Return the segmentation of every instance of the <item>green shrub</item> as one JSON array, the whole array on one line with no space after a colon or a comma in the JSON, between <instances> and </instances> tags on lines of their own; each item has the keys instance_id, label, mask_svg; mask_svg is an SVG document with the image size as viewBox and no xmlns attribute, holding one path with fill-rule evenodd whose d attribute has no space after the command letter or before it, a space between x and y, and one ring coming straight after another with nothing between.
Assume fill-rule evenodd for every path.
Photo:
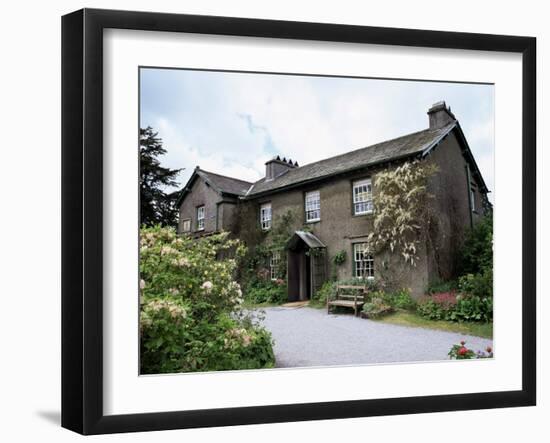
<instances>
[{"instance_id":1,"label":"green shrub","mask_svg":"<svg viewBox=\"0 0 550 443\"><path fill-rule=\"evenodd\" d=\"M493 300L489 297L482 298L474 295L466 295L457 297L457 303L454 310L447 315L447 319L453 321L470 321L489 322L493 320Z\"/></svg>"},{"instance_id":2,"label":"green shrub","mask_svg":"<svg viewBox=\"0 0 550 443\"><path fill-rule=\"evenodd\" d=\"M340 266L341 265L346 261L347 254L346 250L341 250L334 255L332 259L334 265Z\"/></svg>"},{"instance_id":3,"label":"green shrub","mask_svg":"<svg viewBox=\"0 0 550 443\"><path fill-rule=\"evenodd\" d=\"M230 370L272 367L274 363L271 335L257 321L249 317L241 307L243 300L240 286L234 279L238 262L244 253L244 248L238 240L228 240L228 234L224 233L200 239L178 237L172 228L142 228L140 234L140 287L141 291L140 330L140 373L147 374L198 371ZM222 260L218 257L229 257Z\"/></svg>"},{"instance_id":4,"label":"green shrub","mask_svg":"<svg viewBox=\"0 0 550 443\"><path fill-rule=\"evenodd\" d=\"M247 283L244 290L244 298L247 302L255 304L264 304L262 303L276 304L285 303L288 299L287 286L283 280L277 280L275 281L258 279L254 279Z\"/></svg>"},{"instance_id":5,"label":"green shrub","mask_svg":"<svg viewBox=\"0 0 550 443\"><path fill-rule=\"evenodd\" d=\"M462 251L462 271L463 275L459 278L459 288L462 293L483 299L488 297L493 298L493 280L492 217L488 216L476 224L472 230L468 232Z\"/></svg>"},{"instance_id":6,"label":"green shrub","mask_svg":"<svg viewBox=\"0 0 550 443\"><path fill-rule=\"evenodd\" d=\"M452 292L435 294L421 298L417 306L417 313L421 316L433 320L443 320L461 322L490 322L493 318L493 307L492 298L487 297L483 298L477 296L467 295L457 295Z\"/></svg>"},{"instance_id":7,"label":"green shrub","mask_svg":"<svg viewBox=\"0 0 550 443\"><path fill-rule=\"evenodd\" d=\"M426 290L428 294L452 292L456 291L458 288L458 282L455 280L445 281L437 280L431 283L430 283Z\"/></svg>"},{"instance_id":8,"label":"green shrub","mask_svg":"<svg viewBox=\"0 0 550 443\"><path fill-rule=\"evenodd\" d=\"M385 303L382 299L378 298L373 298L372 301L368 302L363 305L362 312L366 314L367 318L379 318L392 312L393 312L393 308L389 304Z\"/></svg>"},{"instance_id":9,"label":"green shrub","mask_svg":"<svg viewBox=\"0 0 550 443\"><path fill-rule=\"evenodd\" d=\"M251 323L247 325L225 314L220 316L217 323L205 325L205 327L199 328L206 337L197 336L194 347L187 357L188 363L192 365L199 361L201 370L208 370L212 371L266 368L273 367L275 361L273 352L271 334L266 330Z\"/></svg>"},{"instance_id":10,"label":"green shrub","mask_svg":"<svg viewBox=\"0 0 550 443\"><path fill-rule=\"evenodd\" d=\"M319 290L316 291L312 298L320 304L326 304L327 300L330 300L334 298L336 294L336 287L337 283L330 281L326 281Z\"/></svg>"},{"instance_id":11,"label":"green shrub","mask_svg":"<svg viewBox=\"0 0 550 443\"><path fill-rule=\"evenodd\" d=\"M454 310L457 303L457 295L453 292L445 292L443 293L438 293L422 297L417 304L417 313L421 316L433 320L447 320L451 312Z\"/></svg>"},{"instance_id":12,"label":"green shrub","mask_svg":"<svg viewBox=\"0 0 550 443\"><path fill-rule=\"evenodd\" d=\"M400 289L402 290L392 292L378 291L375 293L377 297L379 297L392 307L397 309L410 310L415 310L417 302L411 297L410 292L406 289Z\"/></svg>"},{"instance_id":13,"label":"green shrub","mask_svg":"<svg viewBox=\"0 0 550 443\"><path fill-rule=\"evenodd\" d=\"M482 297L493 297L493 272L492 268L486 268L483 272L476 274L467 274L459 278L459 287L461 292L475 296Z\"/></svg>"},{"instance_id":14,"label":"green shrub","mask_svg":"<svg viewBox=\"0 0 550 443\"><path fill-rule=\"evenodd\" d=\"M167 296L163 298L159 297L149 299L142 306L140 315L141 353L141 364L142 372L149 373L155 373L176 372L184 367L184 360L183 344L190 340L190 332L192 321L188 315L189 308L180 298Z\"/></svg>"},{"instance_id":15,"label":"green shrub","mask_svg":"<svg viewBox=\"0 0 550 443\"><path fill-rule=\"evenodd\" d=\"M485 217L480 221L474 225L472 229L468 231L461 252L461 274L480 274L486 269L492 269L493 265L493 223L492 216L490 215Z\"/></svg>"}]
</instances>

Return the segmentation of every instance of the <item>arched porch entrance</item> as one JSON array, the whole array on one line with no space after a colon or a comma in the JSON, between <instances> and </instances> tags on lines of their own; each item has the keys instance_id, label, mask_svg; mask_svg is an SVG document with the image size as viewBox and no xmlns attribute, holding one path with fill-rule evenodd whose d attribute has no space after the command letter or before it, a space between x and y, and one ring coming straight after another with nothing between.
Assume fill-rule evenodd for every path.
<instances>
[{"instance_id":1,"label":"arched porch entrance","mask_svg":"<svg viewBox=\"0 0 550 443\"><path fill-rule=\"evenodd\" d=\"M320 288L327 278L326 246L312 233L303 231L296 231L287 244L287 263L288 297L288 301L300 301L309 300L314 293Z\"/></svg>"}]
</instances>

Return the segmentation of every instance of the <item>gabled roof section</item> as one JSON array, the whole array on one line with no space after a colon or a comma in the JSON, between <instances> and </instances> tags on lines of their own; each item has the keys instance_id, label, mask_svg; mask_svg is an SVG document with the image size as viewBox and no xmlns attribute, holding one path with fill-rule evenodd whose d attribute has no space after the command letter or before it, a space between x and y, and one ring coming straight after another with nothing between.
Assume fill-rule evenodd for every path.
<instances>
[{"instance_id":1,"label":"gabled roof section","mask_svg":"<svg viewBox=\"0 0 550 443\"><path fill-rule=\"evenodd\" d=\"M481 191L487 193L491 192L488 188L485 182L473 155L465 136L459 123L457 121L456 125L456 129L457 137L464 149L463 154L465 158L469 163L472 170L473 177L477 179L481 188Z\"/></svg>"},{"instance_id":2,"label":"gabled roof section","mask_svg":"<svg viewBox=\"0 0 550 443\"><path fill-rule=\"evenodd\" d=\"M240 197L244 196L252 185L252 183L245 181L222 175L203 170L197 166L192 175L178 197L177 204L179 206L187 193L190 191L195 180L199 177L203 179L213 189L221 195L236 197Z\"/></svg>"},{"instance_id":3,"label":"gabled roof section","mask_svg":"<svg viewBox=\"0 0 550 443\"><path fill-rule=\"evenodd\" d=\"M270 181L263 179L256 182L247 193L245 197L255 197L267 193L347 172L390 161L418 155L425 155L457 126L457 121L444 127L436 129L428 129L359 149L289 170L283 174Z\"/></svg>"},{"instance_id":4,"label":"gabled roof section","mask_svg":"<svg viewBox=\"0 0 550 443\"><path fill-rule=\"evenodd\" d=\"M253 183L226 176L198 169L197 168L197 173L207 182L219 192L225 194L239 196L244 196L252 184Z\"/></svg>"}]
</instances>

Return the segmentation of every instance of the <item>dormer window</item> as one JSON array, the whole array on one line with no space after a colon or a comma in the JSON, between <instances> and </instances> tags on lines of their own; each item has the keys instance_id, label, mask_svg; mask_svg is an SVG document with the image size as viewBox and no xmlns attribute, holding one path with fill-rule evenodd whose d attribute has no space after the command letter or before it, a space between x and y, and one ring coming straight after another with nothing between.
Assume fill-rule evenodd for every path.
<instances>
[{"instance_id":1,"label":"dormer window","mask_svg":"<svg viewBox=\"0 0 550 443\"><path fill-rule=\"evenodd\" d=\"M260 210L260 221L261 229L264 230L268 230L271 228L272 218L272 214L271 203L265 203L261 205Z\"/></svg>"},{"instance_id":2,"label":"dormer window","mask_svg":"<svg viewBox=\"0 0 550 443\"><path fill-rule=\"evenodd\" d=\"M320 191L313 191L305 193L305 206L306 222L315 222L320 220Z\"/></svg>"},{"instance_id":3,"label":"dormer window","mask_svg":"<svg viewBox=\"0 0 550 443\"><path fill-rule=\"evenodd\" d=\"M372 188L372 183L370 177L369 179L365 179L353 183L353 203L354 207L353 212L354 215L362 215L372 213L373 209Z\"/></svg>"}]
</instances>

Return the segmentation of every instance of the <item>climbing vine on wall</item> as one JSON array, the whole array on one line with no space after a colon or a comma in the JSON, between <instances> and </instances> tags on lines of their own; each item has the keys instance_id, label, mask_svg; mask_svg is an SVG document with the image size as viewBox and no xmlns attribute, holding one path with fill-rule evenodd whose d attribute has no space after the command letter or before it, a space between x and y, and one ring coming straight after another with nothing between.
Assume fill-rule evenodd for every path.
<instances>
[{"instance_id":1,"label":"climbing vine on wall","mask_svg":"<svg viewBox=\"0 0 550 443\"><path fill-rule=\"evenodd\" d=\"M433 197L428 191L428 179L438 171L437 167L431 163L417 160L411 162L407 162L393 169L383 171L377 174L375 180L374 207L374 218L373 229L368 238L368 242L372 251L377 254L386 251L397 254L408 265L415 266L418 259L418 245L428 234L432 220L429 202Z\"/></svg>"},{"instance_id":2,"label":"climbing vine on wall","mask_svg":"<svg viewBox=\"0 0 550 443\"><path fill-rule=\"evenodd\" d=\"M267 279L267 271L269 271L269 265L273 252L278 251L277 278L284 280L286 279L287 260L285 249L288 242L294 233L297 216L296 211L289 210L284 213L275 217L272 224L272 228L268 231L263 231L257 226L253 232L247 232L246 235L252 239L251 242L254 246L249 248L249 251L245 261L245 268L241 273L245 280L249 280L257 274L263 272Z\"/></svg>"},{"instance_id":3,"label":"climbing vine on wall","mask_svg":"<svg viewBox=\"0 0 550 443\"><path fill-rule=\"evenodd\" d=\"M340 250L339 252L335 253L335 254L332 258L332 262L331 277L332 281L337 279L338 271L338 267L344 264L346 260L347 254L346 250Z\"/></svg>"}]
</instances>

